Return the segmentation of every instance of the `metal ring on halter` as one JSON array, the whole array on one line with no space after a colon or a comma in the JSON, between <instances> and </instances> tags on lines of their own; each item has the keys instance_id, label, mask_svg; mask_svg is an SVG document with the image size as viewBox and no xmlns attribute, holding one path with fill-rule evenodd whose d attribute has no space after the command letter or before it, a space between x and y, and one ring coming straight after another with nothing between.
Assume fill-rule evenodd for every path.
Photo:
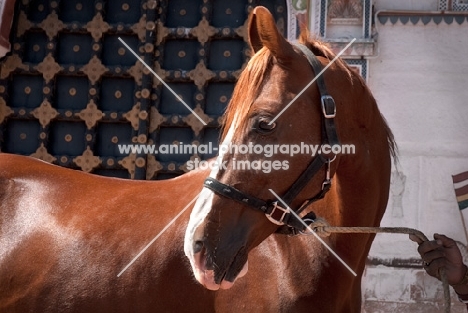
<instances>
[{"instance_id":1,"label":"metal ring on halter","mask_svg":"<svg viewBox=\"0 0 468 313\"><path fill-rule=\"evenodd\" d=\"M327 221L321 218L311 219L306 219L308 218L304 219L305 222L311 222L306 224L308 224L308 228L306 228L306 230L310 229L321 237L328 237L332 234L324 229L329 226L330 226L327 222ZM305 230L300 232L301 234L306 235L315 235L309 232L307 233Z\"/></svg>"},{"instance_id":2,"label":"metal ring on halter","mask_svg":"<svg viewBox=\"0 0 468 313\"><path fill-rule=\"evenodd\" d=\"M314 235L308 231L308 229L310 225L314 223L316 221L313 219L307 218L302 220L309 226L304 230L303 231L299 231L300 234L305 235ZM314 231L313 228L312 230Z\"/></svg>"}]
</instances>

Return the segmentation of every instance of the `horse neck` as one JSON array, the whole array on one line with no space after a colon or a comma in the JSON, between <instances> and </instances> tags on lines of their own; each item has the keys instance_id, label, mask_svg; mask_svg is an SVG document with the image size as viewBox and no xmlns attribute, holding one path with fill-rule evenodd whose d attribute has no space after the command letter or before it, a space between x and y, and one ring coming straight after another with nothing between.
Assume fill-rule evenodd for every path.
<instances>
[{"instance_id":1,"label":"horse neck","mask_svg":"<svg viewBox=\"0 0 468 313\"><path fill-rule=\"evenodd\" d=\"M340 134L341 143L355 144L355 154L343 155L339 159L335 176L336 188L334 189L335 195L339 200L340 214L341 218L346 219L341 223L352 224L356 226L373 226L378 225L386 207L389 189L391 164L391 153L389 144L390 132L377 106L375 100L366 86L362 84L362 89L355 99L359 99L343 108L343 119L336 122L345 128Z\"/></svg>"},{"instance_id":2,"label":"horse neck","mask_svg":"<svg viewBox=\"0 0 468 313\"><path fill-rule=\"evenodd\" d=\"M325 200L329 201L328 207L334 207L335 211L330 224L356 226L375 226L379 224L386 207L390 181L391 155L389 141L391 134L382 116L372 95L362 80L354 78L352 91L345 95L336 95L336 101L344 103L339 108L336 119L338 134L342 144L354 144L356 154L340 155L336 162L336 172L333 180L334 186Z\"/></svg>"}]
</instances>

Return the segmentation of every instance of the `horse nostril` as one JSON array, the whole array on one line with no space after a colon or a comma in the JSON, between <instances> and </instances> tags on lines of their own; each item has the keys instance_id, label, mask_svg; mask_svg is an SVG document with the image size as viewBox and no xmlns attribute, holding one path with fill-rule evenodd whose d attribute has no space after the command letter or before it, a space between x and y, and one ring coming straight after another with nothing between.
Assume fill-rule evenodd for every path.
<instances>
[{"instance_id":1,"label":"horse nostril","mask_svg":"<svg viewBox=\"0 0 468 313\"><path fill-rule=\"evenodd\" d=\"M202 250L204 245L203 242L204 241L195 241L194 246L193 244L193 248L194 254L198 253Z\"/></svg>"}]
</instances>

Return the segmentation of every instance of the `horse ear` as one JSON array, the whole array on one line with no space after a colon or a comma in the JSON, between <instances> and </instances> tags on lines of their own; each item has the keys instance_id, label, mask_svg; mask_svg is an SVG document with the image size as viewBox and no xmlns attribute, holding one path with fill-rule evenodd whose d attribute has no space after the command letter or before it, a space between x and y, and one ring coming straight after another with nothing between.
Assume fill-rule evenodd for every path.
<instances>
[{"instance_id":1,"label":"horse ear","mask_svg":"<svg viewBox=\"0 0 468 313\"><path fill-rule=\"evenodd\" d=\"M274 18L266 7L258 6L253 11L250 18L248 27L249 31L249 42L254 52L259 51L264 46L268 48L272 52L274 56L280 59L284 59L293 55L294 51L290 43L281 35L276 26Z\"/></svg>"}]
</instances>

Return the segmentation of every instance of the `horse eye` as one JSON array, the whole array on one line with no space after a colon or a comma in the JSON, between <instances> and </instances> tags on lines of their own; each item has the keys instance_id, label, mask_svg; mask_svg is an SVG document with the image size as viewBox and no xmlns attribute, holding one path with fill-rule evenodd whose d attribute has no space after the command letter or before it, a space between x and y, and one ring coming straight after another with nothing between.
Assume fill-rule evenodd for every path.
<instances>
[{"instance_id":1,"label":"horse eye","mask_svg":"<svg viewBox=\"0 0 468 313\"><path fill-rule=\"evenodd\" d=\"M275 129L276 125L276 123L271 123L270 125L270 122L265 120L260 120L258 123L256 128L261 132L265 132L264 133L273 131Z\"/></svg>"}]
</instances>

